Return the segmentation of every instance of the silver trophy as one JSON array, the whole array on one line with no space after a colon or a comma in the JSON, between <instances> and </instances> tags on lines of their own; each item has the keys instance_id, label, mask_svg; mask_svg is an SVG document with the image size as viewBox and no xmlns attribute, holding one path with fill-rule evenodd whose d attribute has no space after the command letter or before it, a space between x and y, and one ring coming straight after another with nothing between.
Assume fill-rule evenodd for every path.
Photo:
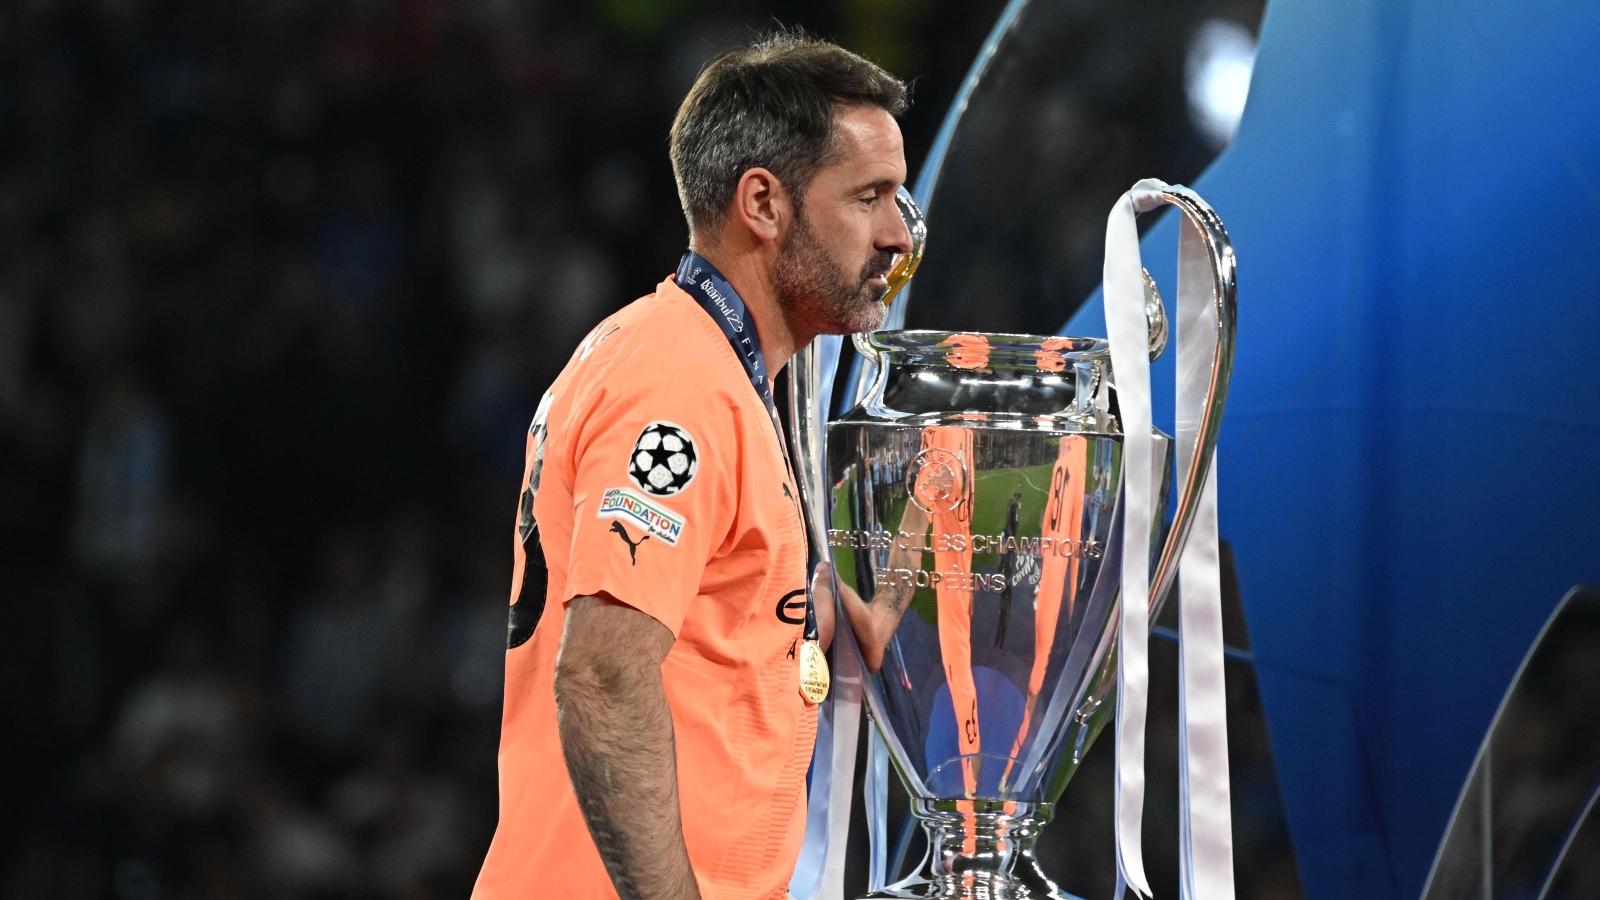
<instances>
[{"instance_id":1,"label":"silver trophy","mask_svg":"<svg viewBox=\"0 0 1600 900\"><path fill-rule=\"evenodd\" d=\"M798 468L814 543L825 546L835 573L836 653L858 653L865 675L865 701L929 838L930 851L917 871L873 897L1064 898L1031 858L1035 839L1100 729L1114 717L1123 445L1109 345L1104 339L921 331L882 331L854 338L875 375L855 406L826 426L825 448L818 443L820 367L813 349L797 358L791 382ZM1172 521L1153 528L1151 596L1139 600L1158 606L1170 587L1214 448L1233 355L1235 295L1232 251L1220 219L1194 192L1175 186L1161 195L1196 224L1210 258L1217 317L1215 366L1191 470L1181 474ZM1145 274L1152 360L1165 346L1167 329L1161 300ZM917 244L891 282L898 288L914 269L925 231L909 196L900 202ZM1157 432L1154 483L1163 499L1171 488L1173 441Z\"/></svg>"}]
</instances>

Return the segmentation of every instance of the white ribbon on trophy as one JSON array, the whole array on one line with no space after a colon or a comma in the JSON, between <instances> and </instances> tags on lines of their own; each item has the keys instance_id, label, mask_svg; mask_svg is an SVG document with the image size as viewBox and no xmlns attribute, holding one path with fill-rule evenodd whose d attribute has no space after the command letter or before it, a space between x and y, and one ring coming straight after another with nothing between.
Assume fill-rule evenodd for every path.
<instances>
[{"instance_id":1,"label":"white ribbon on trophy","mask_svg":"<svg viewBox=\"0 0 1600 900\"><path fill-rule=\"evenodd\" d=\"M808 813L803 845L788 889L793 900L844 900L844 871L851 807L855 786L855 765L863 704L863 668L853 635L841 619L835 619L832 688L820 708L808 797ZM888 752L875 728L870 730L864 795L870 847L869 891L884 887L887 862L887 814ZM800 368L815 365L818 386L808 420L818 430L811 437L821 445L842 343L840 336L821 336L797 358L791 377L800 377Z\"/></svg>"},{"instance_id":2,"label":"white ribbon on trophy","mask_svg":"<svg viewBox=\"0 0 1600 900\"><path fill-rule=\"evenodd\" d=\"M796 900L819 900L842 897L844 864L862 697L859 665L839 651L840 629L836 621L832 657L833 681L829 694L820 705L808 795L807 823L801 852L789 885L789 895ZM819 429L826 427L828 406L843 340L835 336L821 336L794 359L789 378L807 377L802 367L813 363L819 366L819 389L810 401L820 407L810 411ZM816 434L812 439L821 441L824 435Z\"/></svg>"},{"instance_id":3,"label":"white ribbon on trophy","mask_svg":"<svg viewBox=\"0 0 1600 900\"><path fill-rule=\"evenodd\" d=\"M1149 548L1154 503L1147 318L1136 216L1162 205L1166 183L1151 178L1139 182L1118 201L1108 219L1104 268L1104 306L1124 436L1124 511L1116 731L1115 828L1119 881L1143 897L1151 895L1143 865L1141 835L1145 781L1144 760L1148 681L1148 604L1139 601L1150 595ZM1204 481L1194 523L1179 557L1180 765L1180 867L1182 896L1188 900L1230 900L1234 896L1216 488L1217 466L1214 458ZM1181 216L1178 261L1176 400L1177 471L1188 471L1212 378L1217 327L1211 270L1199 229L1187 216Z\"/></svg>"}]
</instances>

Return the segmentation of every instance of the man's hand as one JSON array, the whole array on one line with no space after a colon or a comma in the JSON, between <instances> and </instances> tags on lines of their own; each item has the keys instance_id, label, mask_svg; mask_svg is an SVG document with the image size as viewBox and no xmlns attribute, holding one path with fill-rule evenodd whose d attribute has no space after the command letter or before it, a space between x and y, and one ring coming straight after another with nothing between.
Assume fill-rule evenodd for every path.
<instances>
[{"instance_id":1,"label":"man's hand","mask_svg":"<svg viewBox=\"0 0 1600 900\"><path fill-rule=\"evenodd\" d=\"M871 601L864 601L849 584L842 580L839 584L842 604L868 671L874 673L880 670L886 649L907 609L915 588L901 585L879 585ZM814 576L812 593L815 600L823 648L831 641L834 625L832 564L820 563ZM918 535L926 534L929 524L929 517L913 504L907 503L899 529ZM888 567L898 569L920 569L924 553L896 546L889 553ZM829 611L824 621L823 610Z\"/></svg>"},{"instance_id":2,"label":"man's hand","mask_svg":"<svg viewBox=\"0 0 1600 900\"><path fill-rule=\"evenodd\" d=\"M614 885L622 900L697 900L700 896L684 843L678 795L673 726L660 668L675 639L670 630L649 615L605 597L579 596L568 603L554 681L561 745L574 791L590 833Z\"/></svg>"},{"instance_id":3,"label":"man's hand","mask_svg":"<svg viewBox=\"0 0 1600 900\"><path fill-rule=\"evenodd\" d=\"M904 614L911 590L894 587L880 588L870 603L863 600L849 584L842 580L838 584L847 618L868 671L874 673L879 672L887 646ZM830 563L819 563L813 579L813 594L818 612L820 642L825 649L832 638L834 623L833 577ZM829 610L825 618L821 610L825 608Z\"/></svg>"}]
</instances>

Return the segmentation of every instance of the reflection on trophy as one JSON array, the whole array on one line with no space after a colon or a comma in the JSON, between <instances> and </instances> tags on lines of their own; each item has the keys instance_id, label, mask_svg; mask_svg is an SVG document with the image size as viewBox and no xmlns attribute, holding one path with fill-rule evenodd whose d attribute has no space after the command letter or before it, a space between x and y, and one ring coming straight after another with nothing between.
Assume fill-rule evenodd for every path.
<instances>
[{"instance_id":1,"label":"reflection on trophy","mask_svg":"<svg viewBox=\"0 0 1600 900\"><path fill-rule=\"evenodd\" d=\"M873 897L1063 897L1030 857L1034 841L1097 733L1114 715L1124 445L1109 345L1105 339L919 331L887 331L857 336L856 345L876 373L857 404L827 427L825 456L798 444L809 509L827 512L826 541L837 581L837 653L860 652L867 705L928 834L930 851L919 871ZM1233 273L1226 233L1209 207L1188 189L1171 188L1162 196L1196 224L1213 264L1219 326L1212 399L1219 399L1232 360ZM1168 590L1215 442L1215 421L1205 426L1179 489L1173 522L1152 529L1152 601ZM1157 433L1153 479L1159 501L1171 487L1173 441ZM1160 299L1145 276L1152 360L1166 344L1166 326ZM808 410L803 363L795 386ZM1220 402L1207 402L1207 416L1220 417Z\"/></svg>"}]
</instances>

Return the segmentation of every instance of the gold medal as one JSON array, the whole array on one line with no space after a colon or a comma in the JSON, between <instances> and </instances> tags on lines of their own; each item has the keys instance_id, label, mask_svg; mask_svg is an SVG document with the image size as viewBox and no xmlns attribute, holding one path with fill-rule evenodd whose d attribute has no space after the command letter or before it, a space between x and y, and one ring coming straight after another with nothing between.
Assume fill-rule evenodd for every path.
<instances>
[{"instance_id":1,"label":"gold medal","mask_svg":"<svg viewBox=\"0 0 1600 900\"><path fill-rule=\"evenodd\" d=\"M800 691L807 701L813 704L818 704L826 698L830 687L830 675L825 656L816 640L804 640L801 645L799 656L799 679Z\"/></svg>"}]
</instances>

